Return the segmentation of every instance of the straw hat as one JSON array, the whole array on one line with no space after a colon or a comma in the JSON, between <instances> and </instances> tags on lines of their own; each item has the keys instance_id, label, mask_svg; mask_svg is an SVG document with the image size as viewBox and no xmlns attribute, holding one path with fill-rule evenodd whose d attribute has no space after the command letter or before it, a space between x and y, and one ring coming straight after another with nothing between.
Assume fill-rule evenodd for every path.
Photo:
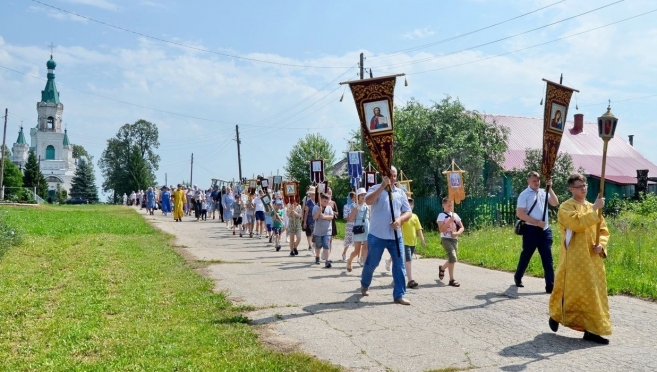
<instances>
[{"instance_id":1,"label":"straw hat","mask_svg":"<svg viewBox=\"0 0 657 372\"><path fill-rule=\"evenodd\" d=\"M307 194L315 194L315 187L311 186L311 188L310 186L307 192Z\"/></svg>"}]
</instances>

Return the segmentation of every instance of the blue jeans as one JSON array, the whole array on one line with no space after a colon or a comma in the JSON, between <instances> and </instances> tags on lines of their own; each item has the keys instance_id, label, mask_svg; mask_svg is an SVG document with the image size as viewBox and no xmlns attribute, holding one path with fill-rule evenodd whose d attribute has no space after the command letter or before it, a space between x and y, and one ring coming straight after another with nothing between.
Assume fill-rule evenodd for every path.
<instances>
[{"instance_id":1,"label":"blue jeans","mask_svg":"<svg viewBox=\"0 0 657 372\"><path fill-rule=\"evenodd\" d=\"M519 281L522 278L535 250L538 249L544 271L546 287L552 287L554 283L554 274L552 253L552 249L551 251L553 240L551 228L544 230L539 227L526 225L523 235L522 242L522 250L514 278Z\"/></svg>"},{"instance_id":2,"label":"blue jeans","mask_svg":"<svg viewBox=\"0 0 657 372\"><path fill-rule=\"evenodd\" d=\"M371 284L374 271L381 261L382 255L386 248L392 258L392 273L394 281L393 300L397 300L405 296L406 290L405 276L406 276L404 263L405 258L404 246L400 235L398 241L402 256L398 256L397 247L394 239L381 239L369 233L367 242L368 246L368 252L366 260L362 270L361 282L361 286L365 288L369 288Z\"/></svg>"}]
</instances>

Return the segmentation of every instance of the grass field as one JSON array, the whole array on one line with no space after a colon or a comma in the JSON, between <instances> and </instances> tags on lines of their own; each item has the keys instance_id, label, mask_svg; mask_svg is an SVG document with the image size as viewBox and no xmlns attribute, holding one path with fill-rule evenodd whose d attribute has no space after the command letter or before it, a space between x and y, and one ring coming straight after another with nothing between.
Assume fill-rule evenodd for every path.
<instances>
[{"instance_id":1,"label":"grass field","mask_svg":"<svg viewBox=\"0 0 657 372\"><path fill-rule=\"evenodd\" d=\"M19 228L23 233L22 243L4 250L0 260L0 370L31 371L37 370L60 371L82 370L89 371L146 370L179 371L336 371L340 369L300 353L282 354L262 347L241 308L233 306L223 294L213 294L211 281L201 277L169 246L170 238L154 229L131 209L109 206L56 206L50 207L0 207L8 226Z\"/></svg>"},{"instance_id":2,"label":"grass field","mask_svg":"<svg viewBox=\"0 0 657 372\"><path fill-rule=\"evenodd\" d=\"M611 235L608 250L608 257L605 261L609 294L623 293L657 301L657 228L657 220L629 213L622 216L608 220ZM490 227L477 230L468 230L459 240L459 261L487 268L509 272L509 284L513 283L512 272L515 271L521 249L521 237L514 234L511 228ZM437 230L433 229L425 233L427 248L417 247L417 254L427 258L446 258ZM536 251L527 270L527 275L543 277L543 271L540 259ZM558 226L555 222L552 226L554 239L553 252L555 267L558 262L560 235ZM340 238L343 238L344 222L339 222L338 229Z\"/></svg>"}]
</instances>

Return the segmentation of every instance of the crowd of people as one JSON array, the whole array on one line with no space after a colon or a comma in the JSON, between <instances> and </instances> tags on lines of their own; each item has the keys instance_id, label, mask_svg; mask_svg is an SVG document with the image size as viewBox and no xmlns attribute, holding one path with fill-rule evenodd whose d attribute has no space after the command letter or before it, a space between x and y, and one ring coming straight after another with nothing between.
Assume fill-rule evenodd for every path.
<instances>
[{"instance_id":1,"label":"crowd of people","mask_svg":"<svg viewBox=\"0 0 657 372\"><path fill-rule=\"evenodd\" d=\"M333 241L337 233L336 219L342 218L346 221L341 259L346 263L346 270L352 273L354 260L362 267L360 283L362 296L368 296L373 274L386 249L390 257L385 263L386 270L391 271L394 282L392 301L404 305L412 304L405 296L407 288L414 288L419 285L412 277L412 262L418 242L427 247L419 217L413 213L414 200L397 183L397 171L393 166L389 177L385 176L380 184L350 192L341 215L337 209L331 188L309 186L303 199L284 201L280 191L274 192L260 189L243 195L241 185L234 190L229 186L199 189L197 185L187 188L181 185L137 192L123 198L125 205L140 205L151 215L159 208L166 217L170 212L177 223L187 216L196 221L218 218L233 235L268 240L279 252L282 248L282 236L285 232L290 257L297 257L304 233L315 264L331 269ZM530 172L527 179L528 187L519 195L516 215L526 223L522 238L522 249L514 278L516 287L524 287L522 277L535 250L539 251L545 273L546 293L551 293L549 327L556 332L560 324L583 331L585 340L607 345L609 341L601 336L611 334L604 268L601 256L605 256L609 233L603 218L597 213L604 205L604 197L593 203L586 202L586 177L577 174L570 177L567 182L573 197L559 207L559 224L562 232L561 252L555 275L551 250L553 241L546 211L548 205L559 206L559 200L547 181L548 190L542 189L538 173ZM443 281L446 271L449 276L448 286L461 287L455 276L459 238L466 230L450 199L444 198L436 223L447 259L438 269L438 279ZM600 242L595 242L596 230L600 232ZM567 272L577 272L576 276L566 276Z\"/></svg>"}]
</instances>

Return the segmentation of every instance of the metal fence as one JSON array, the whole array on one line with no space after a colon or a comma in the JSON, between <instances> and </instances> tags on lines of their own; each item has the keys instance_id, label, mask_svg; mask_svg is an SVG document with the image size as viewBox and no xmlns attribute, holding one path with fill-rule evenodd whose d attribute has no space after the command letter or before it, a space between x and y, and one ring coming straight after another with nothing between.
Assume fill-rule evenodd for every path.
<instances>
[{"instance_id":1,"label":"metal fence","mask_svg":"<svg viewBox=\"0 0 657 372\"><path fill-rule=\"evenodd\" d=\"M468 228L473 228L487 226L512 226L516 219L516 208L517 198L491 197L468 197L459 204L456 204L454 209L461 218L464 224ZM443 211L441 199L437 197L418 197L414 199L414 208L413 212L418 215L422 225L425 230L434 230L437 228L436 221L439 213ZM340 217L343 218L342 213L345 202L344 198L343 200L336 200L340 213Z\"/></svg>"}]
</instances>

